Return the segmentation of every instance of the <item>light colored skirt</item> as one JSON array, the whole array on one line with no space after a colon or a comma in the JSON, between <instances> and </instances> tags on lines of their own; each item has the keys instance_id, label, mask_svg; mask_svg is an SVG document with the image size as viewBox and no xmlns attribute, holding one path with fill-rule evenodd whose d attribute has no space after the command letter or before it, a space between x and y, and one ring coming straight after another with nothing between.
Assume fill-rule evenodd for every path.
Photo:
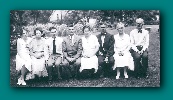
<instances>
[{"instance_id":1,"label":"light colored skirt","mask_svg":"<svg viewBox=\"0 0 173 100\"><path fill-rule=\"evenodd\" d=\"M115 63L113 67L113 69L114 71L116 67L123 67L127 66L130 70L134 71L134 63L133 58L130 53L131 52L127 52L126 54L125 52L123 56L119 56L118 53L115 53L113 57L114 57L115 61Z\"/></svg>"},{"instance_id":2,"label":"light colored skirt","mask_svg":"<svg viewBox=\"0 0 173 100\"><path fill-rule=\"evenodd\" d=\"M98 68L98 59L96 55L95 56L88 58L86 58L82 57L81 59L81 63L80 72L82 72L82 70L86 69L90 69L94 68L95 70L95 74L97 72Z\"/></svg>"},{"instance_id":3,"label":"light colored skirt","mask_svg":"<svg viewBox=\"0 0 173 100\"><path fill-rule=\"evenodd\" d=\"M43 57L39 59L36 58L32 56L31 58L32 62L32 74L34 74L41 76L47 76L47 72L45 66L45 58ZM40 75L40 74L41 74L42 75Z\"/></svg>"},{"instance_id":4,"label":"light colored skirt","mask_svg":"<svg viewBox=\"0 0 173 100\"><path fill-rule=\"evenodd\" d=\"M17 53L16 58L16 70L19 71L20 71L23 66L25 66L29 71L33 70L31 68L31 59L29 54L24 54L24 52L22 56L24 57L20 57Z\"/></svg>"}]
</instances>

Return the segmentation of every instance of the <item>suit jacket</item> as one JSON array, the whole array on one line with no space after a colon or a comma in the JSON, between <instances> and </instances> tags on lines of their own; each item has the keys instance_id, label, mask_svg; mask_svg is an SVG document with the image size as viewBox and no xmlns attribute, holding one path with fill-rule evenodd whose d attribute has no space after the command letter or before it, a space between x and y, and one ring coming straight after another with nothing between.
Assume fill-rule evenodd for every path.
<instances>
[{"instance_id":1,"label":"suit jacket","mask_svg":"<svg viewBox=\"0 0 173 100\"><path fill-rule=\"evenodd\" d=\"M74 35L73 42L73 44L71 41L69 36L66 36L63 40L62 46L63 54L65 58L68 57L72 57L76 58L76 59L80 57L82 53L82 48L83 50L82 45L82 41L80 37L76 35Z\"/></svg>"},{"instance_id":2,"label":"suit jacket","mask_svg":"<svg viewBox=\"0 0 173 100\"><path fill-rule=\"evenodd\" d=\"M115 44L114 36L108 33L107 32L104 39L104 43L102 47L102 45L101 34L97 35L98 41L100 45L99 50L97 54L97 57L99 55L99 51L103 53L103 56L108 57L109 57L113 56L114 52L114 42Z\"/></svg>"}]
</instances>

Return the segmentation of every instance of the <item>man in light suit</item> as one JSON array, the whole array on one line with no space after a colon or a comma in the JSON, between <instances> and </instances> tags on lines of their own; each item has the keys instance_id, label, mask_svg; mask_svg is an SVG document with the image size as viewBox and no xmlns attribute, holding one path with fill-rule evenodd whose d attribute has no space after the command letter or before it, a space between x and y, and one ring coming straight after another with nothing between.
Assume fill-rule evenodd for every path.
<instances>
[{"instance_id":1,"label":"man in light suit","mask_svg":"<svg viewBox=\"0 0 173 100\"><path fill-rule=\"evenodd\" d=\"M114 51L114 42L115 44L114 36L110 34L106 31L106 25L102 24L104 25L99 26L101 27L101 34L97 35L98 41L100 45L99 50L97 54L99 65L99 73L101 74L100 77L106 76L104 77L110 77L113 64L114 64L114 57L113 59Z\"/></svg>"},{"instance_id":2,"label":"man in light suit","mask_svg":"<svg viewBox=\"0 0 173 100\"><path fill-rule=\"evenodd\" d=\"M49 81L53 80L52 79L53 73L53 68L57 69L56 70L56 75L57 79L61 79L60 70L60 64L62 61L62 44L63 40L62 38L57 36L57 29L55 27L50 27L49 29L50 33L49 35L51 36L46 39L46 52L47 50L45 57L46 62L47 66L46 66L48 73Z\"/></svg>"},{"instance_id":3,"label":"man in light suit","mask_svg":"<svg viewBox=\"0 0 173 100\"><path fill-rule=\"evenodd\" d=\"M147 76L148 60L148 55L149 39L149 32L143 28L144 22L145 21L141 18L137 18L139 19L136 19L136 28L131 31L130 34L131 43L132 45L131 52L134 59L135 69L134 68L135 76L136 78L145 77L147 78L149 76Z\"/></svg>"},{"instance_id":4,"label":"man in light suit","mask_svg":"<svg viewBox=\"0 0 173 100\"><path fill-rule=\"evenodd\" d=\"M67 76L69 77L68 78L72 77L73 78L77 78L77 75L79 71L80 65L81 67L81 63L82 47L82 41L80 37L75 34L74 33L74 27L69 27L69 31L68 36L65 37L62 44L63 56L63 62L62 60L63 69L65 69L65 70L70 72L67 74L71 74Z\"/></svg>"}]
</instances>

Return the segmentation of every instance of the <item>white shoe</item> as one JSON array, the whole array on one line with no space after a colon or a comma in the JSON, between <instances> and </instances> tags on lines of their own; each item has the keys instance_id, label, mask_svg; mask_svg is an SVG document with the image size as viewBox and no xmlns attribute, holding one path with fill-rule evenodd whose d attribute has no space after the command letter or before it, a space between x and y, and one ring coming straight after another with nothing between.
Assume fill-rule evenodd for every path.
<instances>
[{"instance_id":1,"label":"white shoe","mask_svg":"<svg viewBox=\"0 0 173 100\"><path fill-rule=\"evenodd\" d=\"M116 79L119 79L119 76L116 76Z\"/></svg>"},{"instance_id":2,"label":"white shoe","mask_svg":"<svg viewBox=\"0 0 173 100\"><path fill-rule=\"evenodd\" d=\"M128 77L127 73L125 76L124 74L125 78L129 78Z\"/></svg>"},{"instance_id":3,"label":"white shoe","mask_svg":"<svg viewBox=\"0 0 173 100\"><path fill-rule=\"evenodd\" d=\"M32 79L32 74L30 72L28 75L27 73L25 80L29 80Z\"/></svg>"},{"instance_id":4,"label":"white shoe","mask_svg":"<svg viewBox=\"0 0 173 100\"><path fill-rule=\"evenodd\" d=\"M23 80L21 80L21 85L26 85L26 82Z\"/></svg>"},{"instance_id":5,"label":"white shoe","mask_svg":"<svg viewBox=\"0 0 173 100\"><path fill-rule=\"evenodd\" d=\"M22 82L21 78L19 78L17 84L20 85L22 84Z\"/></svg>"}]
</instances>

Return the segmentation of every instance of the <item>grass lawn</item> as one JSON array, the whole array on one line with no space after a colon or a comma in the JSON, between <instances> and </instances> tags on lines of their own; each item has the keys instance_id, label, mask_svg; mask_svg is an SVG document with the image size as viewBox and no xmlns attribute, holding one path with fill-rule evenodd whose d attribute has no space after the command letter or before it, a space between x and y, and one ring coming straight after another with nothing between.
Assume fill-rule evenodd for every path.
<instances>
[{"instance_id":1,"label":"grass lawn","mask_svg":"<svg viewBox=\"0 0 173 100\"><path fill-rule=\"evenodd\" d=\"M15 83L17 83L17 73L15 69L15 55L11 56L10 61L10 85L13 87L160 87L160 37L160 33L158 33L159 26L157 25L146 25L143 27L152 27L150 32L150 36L149 55L149 68L148 70L149 78L143 78L137 79L131 76L127 79L122 78L118 80L115 79L116 74L113 74L111 78L106 78L92 79L74 80L70 80L69 82L65 80L57 81L56 80L51 83L46 82L48 81L32 82L28 82L27 86L19 86ZM130 26L125 28L125 33L129 34L131 30L135 28L134 26ZM107 31L112 34L117 34L117 30L113 29L108 29ZM100 34L97 32L93 34Z\"/></svg>"}]
</instances>

